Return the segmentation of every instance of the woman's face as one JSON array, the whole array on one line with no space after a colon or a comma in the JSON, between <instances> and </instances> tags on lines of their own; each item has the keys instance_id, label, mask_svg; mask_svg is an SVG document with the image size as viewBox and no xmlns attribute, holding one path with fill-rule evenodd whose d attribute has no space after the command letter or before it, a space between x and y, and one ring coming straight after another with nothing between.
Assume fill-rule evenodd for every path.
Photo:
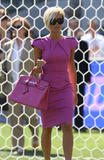
<instances>
[{"instance_id":1,"label":"woman's face","mask_svg":"<svg viewBox=\"0 0 104 160\"><path fill-rule=\"evenodd\" d=\"M55 18L52 20L50 20L50 23L49 28L51 32L56 32L57 33L58 31L59 33L62 27L62 23L63 25L64 20L63 16L61 14L57 14Z\"/></svg>"},{"instance_id":2,"label":"woman's face","mask_svg":"<svg viewBox=\"0 0 104 160\"><path fill-rule=\"evenodd\" d=\"M26 30L23 26L21 21L16 21L14 25L14 27L17 33L17 36L22 39L26 38L25 37Z\"/></svg>"}]
</instances>

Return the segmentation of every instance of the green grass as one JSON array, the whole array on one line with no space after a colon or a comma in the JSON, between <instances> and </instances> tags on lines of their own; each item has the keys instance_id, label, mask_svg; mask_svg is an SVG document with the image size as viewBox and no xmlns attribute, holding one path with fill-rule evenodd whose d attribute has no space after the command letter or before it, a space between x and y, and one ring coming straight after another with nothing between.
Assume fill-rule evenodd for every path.
<instances>
[{"instance_id":1,"label":"green grass","mask_svg":"<svg viewBox=\"0 0 104 160\"><path fill-rule=\"evenodd\" d=\"M93 130L90 132L88 131L84 133L77 133L73 131L74 135L74 143L73 156L73 160L104 160L104 133L102 133L102 134L95 130ZM25 155L19 156L14 156L11 152L11 130L9 126L9 125L4 124L0 124L0 160L39 160L44 159L43 156L41 149L41 147L40 145L37 152L37 156L35 155L34 157L34 153L31 146L31 134L29 129L27 128L29 127L24 126L25 132L24 130L25 138ZM62 140L62 132L57 130L57 128L54 128L52 134L52 153L51 151L52 160L61 160L63 159ZM41 126L39 129L39 139L40 141L41 130ZM58 157L59 154L59 159Z\"/></svg>"}]
</instances>

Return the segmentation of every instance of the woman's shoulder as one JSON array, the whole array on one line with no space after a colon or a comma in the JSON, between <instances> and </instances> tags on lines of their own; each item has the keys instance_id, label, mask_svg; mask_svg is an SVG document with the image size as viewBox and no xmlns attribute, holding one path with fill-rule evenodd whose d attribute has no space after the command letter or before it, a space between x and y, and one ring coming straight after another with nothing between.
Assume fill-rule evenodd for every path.
<instances>
[{"instance_id":1,"label":"woman's shoulder","mask_svg":"<svg viewBox=\"0 0 104 160\"><path fill-rule=\"evenodd\" d=\"M40 37L33 39L32 42L38 41L42 41L42 38Z\"/></svg>"},{"instance_id":2,"label":"woman's shoulder","mask_svg":"<svg viewBox=\"0 0 104 160\"><path fill-rule=\"evenodd\" d=\"M3 45L3 49L6 50L10 48L12 48L10 47L14 44L14 40L10 40L8 41Z\"/></svg>"},{"instance_id":3,"label":"woman's shoulder","mask_svg":"<svg viewBox=\"0 0 104 160\"><path fill-rule=\"evenodd\" d=\"M31 41L34 42L43 42L47 41L48 37L46 36L42 37L35 38L34 40Z\"/></svg>"},{"instance_id":4,"label":"woman's shoulder","mask_svg":"<svg viewBox=\"0 0 104 160\"><path fill-rule=\"evenodd\" d=\"M74 37L68 36L64 36L65 43L69 46L71 46L69 47L73 49L76 48L78 44L78 40Z\"/></svg>"},{"instance_id":5,"label":"woman's shoulder","mask_svg":"<svg viewBox=\"0 0 104 160\"><path fill-rule=\"evenodd\" d=\"M48 37L37 37L39 38L34 38L36 39L32 40L32 47L36 46L37 47L43 50L45 47L45 45L48 39L46 38Z\"/></svg>"},{"instance_id":6,"label":"woman's shoulder","mask_svg":"<svg viewBox=\"0 0 104 160\"><path fill-rule=\"evenodd\" d=\"M6 42L5 42L4 46L5 44L5 46L10 45L15 42L13 41L15 40L10 40Z\"/></svg>"}]
</instances>

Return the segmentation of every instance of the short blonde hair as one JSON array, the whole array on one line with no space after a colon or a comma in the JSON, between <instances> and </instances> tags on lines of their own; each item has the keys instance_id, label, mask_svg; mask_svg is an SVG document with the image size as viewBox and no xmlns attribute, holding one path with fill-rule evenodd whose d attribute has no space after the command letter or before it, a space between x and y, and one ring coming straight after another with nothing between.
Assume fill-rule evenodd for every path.
<instances>
[{"instance_id":1,"label":"short blonde hair","mask_svg":"<svg viewBox=\"0 0 104 160\"><path fill-rule=\"evenodd\" d=\"M50 20L55 18L57 14L61 14L63 17L63 19L65 14L64 11L61 7L51 7L49 8L45 11L43 19L45 24L47 28L49 28L50 22Z\"/></svg>"}]
</instances>

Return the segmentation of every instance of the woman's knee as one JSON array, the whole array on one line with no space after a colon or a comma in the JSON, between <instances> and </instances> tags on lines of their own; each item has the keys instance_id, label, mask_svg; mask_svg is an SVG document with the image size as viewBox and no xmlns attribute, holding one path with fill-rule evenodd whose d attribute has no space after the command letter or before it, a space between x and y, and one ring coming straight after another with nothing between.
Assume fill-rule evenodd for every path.
<instances>
[{"instance_id":1,"label":"woman's knee","mask_svg":"<svg viewBox=\"0 0 104 160\"><path fill-rule=\"evenodd\" d=\"M51 135L52 129L53 128L43 128L42 133L42 134L47 136Z\"/></svg>"},{"instance_id":2,"label":"woman's knee","mask_svg":"<svg viewBox=\"0 0 104 160\"><path fill-rule=\"evenodd\" d=\"M61 125L63 132L68 131L68 132L72 132L72 123L66 122Z\"/></svg>"}]
</instances>

